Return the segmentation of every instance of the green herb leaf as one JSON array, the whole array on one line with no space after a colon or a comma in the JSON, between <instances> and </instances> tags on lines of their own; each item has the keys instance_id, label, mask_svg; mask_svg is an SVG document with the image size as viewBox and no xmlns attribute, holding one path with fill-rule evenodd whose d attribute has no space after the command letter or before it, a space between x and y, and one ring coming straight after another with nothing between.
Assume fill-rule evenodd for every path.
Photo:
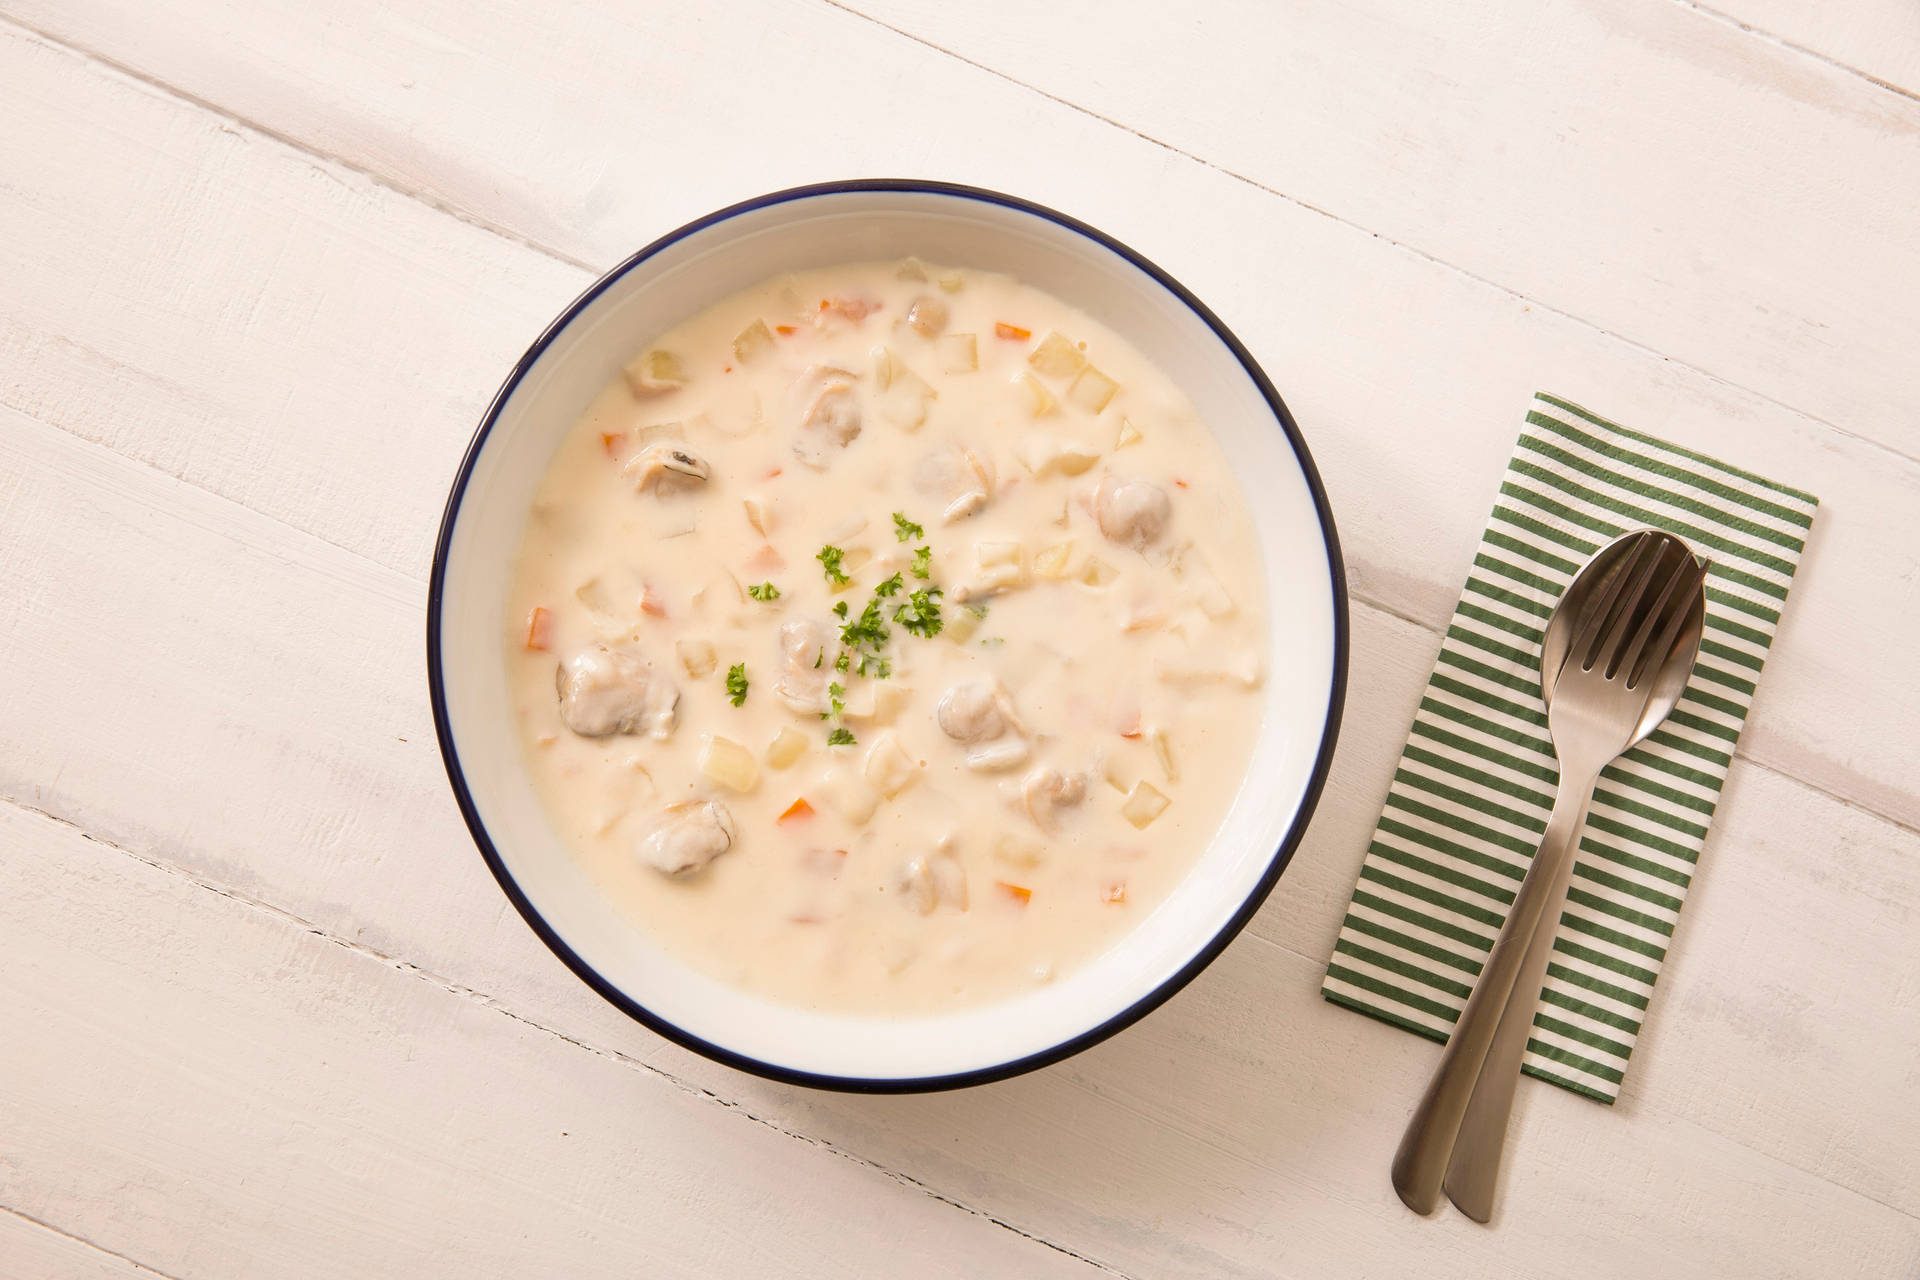
<instances>
[{"instance_id":1,"label":"green herb leaf","mask_svg":"<svg viewBox=\"0 0 1920 1280\"><path fill-rule=\"evenodd\" d=\"M895 608L892 618L910 633L926 639L939 634L944 626L939 603L942 593L938 587L927 587L910 592L906 602Z\"/></svg>"},{"instance_id":2,"label":"green herb leaf","mask_svg":"<svg viewBox=\"0 0 1920 1280\"><path fill-rule=\"evenodd\" d=\"M851 581L843 570L844 550L835 546L825 544L816 555L816 559L822 564L826 579L830 585L839 586Z\"/></svg>"},{"instance_id":3,"label":"green herb leaf","mask_svg":"<svg viewBox=\"0 0 1920 1280\"><path fill-rule=\"evenodd\" d=\"M745 672L745 662L732 665L726 675L725 685L731 704L737 707L742 706L747 697L749 682Z\"/></svg>"},{"instance_id":4,"label":"green herb leaf","mask_svg":"<svg viewBox=\"0 0 1920 1280\"><path fill-rule=\"evenodd\" d=\"M834 728L828 735L827 742L829 746L850 745L857 745L857 740L851 731L843 726Z\"/></svg>"},{"instance_id":5,"label":"green herb leaf","mask_svg":"<svg viewBox=\"0 0 1920 1280\"><path fill-rule=\"evenodd\" d=\"M758 601L771 601L780 599L782 592L769 581L756 585L752 585L747 588L749 596Z\"/></svg>"},{"instance_id":6,"label":"green herb leaf","mask_svg":"<svg viewBox=\"0 0 1920 1280\"><path fill-rule=\"evenodd\" d=\"M925 580L930 578L931 557L932 553L930 547L922 546L915 549L913 563L909 570L915 578Z\"/></svg>"},{"instance_id":7,"label":"green herb leaf","mask_svg":"<svg viewBox=\"0 0 1920 1280\"><path fill-rule=\"evenodd\" d=\"M894 522L898 541L905 542L924 537L924 530L922 526L907 519L903 513L895 512L892 517Z\"/></svg>"},{"instance_id":8,"label":"green herb leaf","mask_svg":"<svg viewBox=\"0 0 1920 1280\"><path fill-rule=\"evenodd\" d=\"M904 586L902 577L898 572L875 586L875 593L877 597L885 598L898 593Z\"/></svg>"}]
</instances>

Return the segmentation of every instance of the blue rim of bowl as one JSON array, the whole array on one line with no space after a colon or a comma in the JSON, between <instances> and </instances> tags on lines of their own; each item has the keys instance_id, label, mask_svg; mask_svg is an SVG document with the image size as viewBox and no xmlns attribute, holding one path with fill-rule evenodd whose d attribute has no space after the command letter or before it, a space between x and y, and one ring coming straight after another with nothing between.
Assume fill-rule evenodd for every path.
<instances>
[{"instance_id":1,"label":"blue rim of bowl","mask_svg":"<svg viewBox=\"0 0 1920 1280\"><path fill-rule=\"evenodd\" d=\"M1253 356L1210 308L1153 261L1090 225L1048 207L996 191L959 184L910 179L857 179L813 184L780 190L736 203L688 223L647 245L601 276L552 321L514 366L485 412L454 478L436 542L429 585L426 632L428 681L438 743L461 814L491 873L532 931L582 981L624 1013L673 1043L730 1067L783 1083L847 1092L892 1094L954 1089L998 1081L1059 1062L1127 1028L1170 998L1220 955L1269 896L1304 835L1326 782L1343 713L1349 654L1349 618L1344 564L1328 500L1305 441L1285 404ZM839 1076L798 1070L746 1056L692 1034L648 1009L609 982L556 933L510 875L481 819L461 767L450 728L440 656L440 615L451 540L469 478L503 407L547 347L589 304L630 270L687 237L745 213L816 197L869 192L957 197L1008 208L1052 222L1102 246L1138 268L1193 311L1241 363L1285 433L1313 498L1326 549L1334 619L1334 660L1322 743L1294 819L1257 885L1226 924L1175 974L1104 1022L1048 1048L1003 1063L941 1075L908 1078Z\"/></svg>"}]
</instances>

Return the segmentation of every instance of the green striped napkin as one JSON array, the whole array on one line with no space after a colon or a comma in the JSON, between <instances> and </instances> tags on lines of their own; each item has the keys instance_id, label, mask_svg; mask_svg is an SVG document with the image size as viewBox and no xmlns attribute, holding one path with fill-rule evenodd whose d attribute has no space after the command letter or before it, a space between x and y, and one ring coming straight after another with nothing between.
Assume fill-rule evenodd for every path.
<instances>
[{"instance_id":1,"label":"green striped napkin","mask_svg":"<svg viewBox=\"0 0 1920 1280\"><path fill-rule=\"evenodd\" d=\"M1442 1042L1461 1012L1545 828L1558 775L1539 691L1539 647L1546 618L1574 573L1597 548L1629 528L1655 526L1671 531L1712 559L1702 652L1685 695L1662 729L1604 771L1595 794L1524 1063L1525 1072L1611 1104L1618 1092L1815 512L1817 498L1613 424L1544 392L1535 397L1400 759L1323 983L1324 997Z\"/></svg>"}]
</instances>

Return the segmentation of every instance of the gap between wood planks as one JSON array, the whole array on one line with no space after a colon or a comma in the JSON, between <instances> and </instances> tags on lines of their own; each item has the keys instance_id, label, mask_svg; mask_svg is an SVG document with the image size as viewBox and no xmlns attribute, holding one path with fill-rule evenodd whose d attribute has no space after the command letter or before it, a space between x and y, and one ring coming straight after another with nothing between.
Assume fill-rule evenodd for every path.
<instances>
[{"instance_id":1,"label":"gap between wood planks","mask_svg":"<svg viewBox=\"0 0 1920 1280\"><path fill-rule=\"evenodd\" d=\"M1753 397L1833 433L1920 467L1920 458L1840 427L1813 415L1563 311L1210 162L848 7L842 0L818 0L822 5L835 8L1233 179L1364 234L1479 285L1693 373L1713 383ZM240 115L105 56L10 17L0 16L0 26L12 27L44 43L269 140L308 158L323 171L341 170L500 239L597 278L602 269L372 170L312 147L297 138ZM1737 745L1735 754L1748 763L1907 833L1920 835L1919 826L1750 755ZM1439 636L1447 624L1423 619L1390 602L1349 587L1351 599ZM365 561L363 553L250 506L250 510ZM161 474L230 501L180 474L161 470ZM1673 0L1696 8L1689 0Z\"/></svg>"},{"instance_id":2,"label":"gap between wood planks","mask_svg":"<svg viewBox=\"0 0 1920 1280\"><path fill-rule=\"evenodd\" d=\"M602 1048L516 1012L493 996L357 941L343 938L284 908L209 880L183 867L94 834L64 816L10 797L0 797L0 804L60 826L86 840L212 894L268 916L358 956L393 969L557 1039L580 1050L662 1079L686 1094L709 1101L746 1120L880 1174L898 1184L1032 1242L1079 1261L1105 1275L1131 1280L1125 1272L1027 1231L999 1217L966 1204L909 1175L748 1110L744 1105L615 1049ZM176 1279L2 1204L0 1210L169 1280Z\"/></svg>"},{"instance_id":3,"label":"gap between wood planks","mask_svg":"<svg viewBox=\"0 0 1920 1280\"><path fill-rule=\"evenodd\" d=\"M1837 435L1918 466L1920 455L1910 454L1660 350L1422 250L1165 141L853 8L843 0L816 0L824 7L832 8L1236 181L1342 226L1356 230L1413 257L1626 346L1803 419ZM106 69L324 163L356 175L380 187L547 258L599 277L605 268L574 257L421 190L228 109L106 55L9 16L0 16L0 22ZM1902 96L1916 96L1849 66L1687 0L1673 2L1803 56L1807 56Z\"/></svg>"},{"instance_id":4,"label":"gap between wood planks","mask_svg":"<svg viewBox=\"0 0 1920 1280\"><path fill-rule=\"evenodd\" d=\"M1747 34L1821 63L1902 97L1920 102L1920 93L1885 80L1855 66L1746 22L1732 15L1690 0L1673 1L1705 17L1731 26Z\"/></svg>"},{"instance_id":5,"label":"gap between wood planks","mask_svg":"<svg viewBox=\"0 0 1920 1280\"><path fill-rule=\"evenodd\" d=\"M40 1230L72 1243L84 1250L118 1262L124 1263L138 1273L158 1277L162 1280L179 1280L170 1274L156 1269L129 1256L107 1248L40 1219L5 1205L0 1205L0 1213L28 1225L29 1229Z\"/></svg>"}]
</instances>

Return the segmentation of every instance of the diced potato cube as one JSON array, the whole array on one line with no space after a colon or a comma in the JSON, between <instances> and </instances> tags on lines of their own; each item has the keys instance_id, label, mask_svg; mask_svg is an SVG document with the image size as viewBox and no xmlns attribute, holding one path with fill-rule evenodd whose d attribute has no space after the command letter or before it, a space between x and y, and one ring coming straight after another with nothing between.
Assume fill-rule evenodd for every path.
<instances>
[{"instance_id":1,"label":"diced potato cube","mask_svg":"<svg viewBox=\"0 0 1920 1280\"><path fill-rule=\"evenodd\" d=\"M1017 542L1000 540L998 541L982 541L975 544L975 552L978 565L983 569L1004 565L1021 563L1022 555L1022 546Z\"/></svg>"},{"instance_id":2,"label":"diced potato cube","mask_svg":"<svg viewBox=\"0 0 1920 1280\"><path fill-rule=\"evenodd\" d=\"M861 826L870 821L879 804L880 793L860 775L837 768L830 771L824 781L825 794L830 804L852 825Z\"/></svg>"},{"instance_id":3,"label":"diced potato cube","mask_svg":"<svg viewBox=\"0 0 1920 1280\"><path fill-rule=\"evenodd\" d=\"M992 843L992 855L998 861L1006 865L1023 869L1036 867L1043 861L1046 850L1044 845L1026 836L1008 831L997 832Z\"/></svg>"},{"instance_id":4,"label":"diced potato cube","mask_svg":"<svg viewBox=\"0 0 1920 1280\"><path fill-rule=\"evenodd\" d=\"M1040 577L1056 580L1067 578L1073 551L1073 543L1069 541L1045 549L1035 555L1034 570Z\"/></svg>"},{"instance_id":5,"label":"diced potato cube","mask_svg":"<svg viewBox=\"0 0 1920 1280\"><path fill-rule=\"evenodd\" d=\"M1079 576L1081 581L1089 585L1098 587L1108 585L1116 579L1117 572L1097 558L1090 558L1082 568Z\"/></svg>"},{"instance_id":6,"label":"diced potato cube","mask_svg":"<svg viewBox=\"0 0 1920 1280\"><path fill-rule=\"evenodd\" d=\"M649 398L676 389L685 384L687 377L684 367L678 358L670 352L656 349L646 352L623 367L623 375L631 393L637 398Z\"/></svg>"},{"instance_id":7,"label":"diced potato cube","mask_svg":"<svg viewBox=\"0 0 1920 1280\"><path fill-rule=\"evenodd\" d=\"M885 732L877 738L868 753L864 768L865 778L885 796L892 797L910 786L918 777L918 765L900 744L893 732Z\"/></svg>"},{"instance_id":8,"label":"diced potato cube","mask_svg":"<svg viewBox=\"0 0 1920 1280\"><path fill-rule=\"evenodd\" d=\"M924 264L914 257L908 257L902 261L896 271L896 278L904 280L925 282L928 278Z\"/></svg>"},{"instance_id":9,"label":"diced potato cube","mask_svg":"<svg viewBox=\"0 0 1920 1280\"><path fill-rule=\"evenodd\" d=\"M1141 432L1128 420L1123 418L1117 437L1115 446L1116 450L1121 449L1138 442L1143 438Z\"/></svg>"},{"instance_id":10,"label":"diced potato cube","mask_svg":"<svg viewBox=\"0 0 1920 1280\"><path fill-rule=\"evenodd\" d=\"M1038 432L1025 435L1016 452L1024 466L1037 477L1056 472L1068 476L1078 476L1091 468L1100 459L1098 451L1085 444L1050 433Z\"/></svg>"},{"instance_id":11,"label":"diced potato cube","mask_svg":"<svg viewBox=\"0 0 1920 1280\"><path fill-rule=\"evenodd\" d=\"M1166 796L1148 783L1143 780L1135 783L1122 806L1122 815L1138 829L1144 829L1166 810L1170 802Z\"/></svg>"},{"instance_id":12,"label":"diced potato cube","mask_svg":"<svg viewBox=\"0 0 1920 1280\"><path fill-rule=\"evenodd\" d=\"M775 339L763 320L758 319L736 336L732 344L736 360L743 364L750 363L771 349Z\"/></svg>"},{"instance_id":13,"label":"diced potato cube","mask_svg":"<svg viewBox=\"0 0 1920 1280\"><path fill-rule=\"evenodd\" d=\"M969 891L965 872L958 860L949 855L939 854L929 859L928 863L939 898L943 904L963 912L969 909Z\"/></svg>"},{"instance_id":14,"label":"diced potato cube","mask_svg":"<svg viewBox=\"0 0 1920 1280\"><path fill-rule=\"evenodd\" d=\"M716 650L711 642L702 638L691 637L676 641L676 653L683 668L689 677L696 679L703 678L714 670L717 664Z\"/></svg>"},{"instance_id":15,"label":"diced potato cube","mask_svg":"<svg viewBox=\"0 0 1920 1280\"><path fill-rule=\"evenodd\" d=\"M1056 331L1050 331L1029 353L1028 362L1035 370L1047 377L1059 379L1071 378L1086 367L1086 357L1074 343Z\"/></svg>"},{"instance_id":16,"label":"diced potato cube","mask_svg":"<svg viewBox=\"0 0 1920 1280\"><path fill-rule=\"evenodd\" d=\"M703 743L698 766L704 776L720 785L741 793L752 790L758 779L758 766L751 752L733 740L709 734Z\"/></svg>"},{"instance_id":17,"label":"diced potato cube","mask_svg":"<svg viewBox=\"0 0 1920 1280\"><path fill-rule=\"evenodd\" d=\"M977 371L978 365L977 336L972 333L954 333L942 335L934 344L935 355L940 372L951 374Z\"/></svg>"},{"instance_id":18,"label":"diced potato cube","mask_svg":"<svg viewBox=\"0 0 1920 1280\"><path fill-rule=\"evenodd\" d=\"M1104 754L1100 762L1100 769L1103 779L1116 790L1124 794L1130 790L1134 780L1116 752Z\"/></svg>"},{"instance_id":19,"label":"diced potato cube","mask_svg":"<svg viewBox=\"0 0 1920 1280\"><path fill-rule=\"evenodd\" d=\"M1089 363L1078 375L1068 389L1067 398L1070 403L1086 412L1097 414L1104 410L1119 388L1115 381Z\"/></svg>"},{"instance_id":20,"label":"diced potato cube","mask_svg":"<svg viewBox=\"0 0 1920 1280\"><path fill-rule=\"evenodd\" d=\"M946 611L941 636L956 644L965 644L975 633L981 621L980 617L969 608Z\"/></svg>"},{"instance_id":21,"label":"diced potato cube","mask_svg":"<svg viewBox=\"0 0 1920 1280\"><path fill-rule=\"evenodd\" d=\"M937 285L944 291L951 294L960 292L964 287L965 281L964 274L956 271L943 274L937 278Z\"/></svg>"},{"instance_id":22,"label":"diced potato cube","mask_svg":"<svg viewBox=\"0 0 1920 1280\"><path fill-rule=\"evenodd\" d=\"M881 681L870 684L854 693L843 710L843 717L850 721L868 721L878 724L891 724L911 698L912 691L910 687L889 681Z\"/></svg>"},{"instance_id":23,"label":"diced potato cube","mask_svg":"<svg viewBox=\"0 0 1920 1280\"><path fill-rule=\"evenodd\" d=\"M1195 599L1202 611L1210 618L1217 620L1231 616L1235 611L1235 605L1229 593L1209 572L1197 579L1194 588Z\"/></svg>"},{"instance_id":24,"label":"diced potato cube","mask_svg":"<svg viewBox=\"0 0 1920 1280\"><path fill-rule=\"evenodd\" d=\"M770 768L780 770L791 766L808 750L809 744L807 737L789 725L780 729L766 750L766 760Z\"/></svg>"},{"instance_id":25,"label":"diced potato cube","mask_svg":"<svg viewBox=\"0 0 1920 1280\"><path fill-rule=\"evenodd\" d=\"M1022 370L1014 376L1013 382L1025 390L1029 398L1030 413L1036 418L1050 415L1058 410L1058 401L1050 390L1028 370Z\"/></svg>"},{"instance_id":26,"label":"diced potato cube","mask_svg":"<svg viewBox=\"0 0 1920 1280\"><path fill-rule=\"evenodd\" d=\"M1147 736L1168 783L1172 783L1178 781L1178 771L1171 752L1169 737L1163 727L1155 727L1148 732Z\"/></svg>"},{"instance_id":27,"label":"diced potato cube","mask_svg":"<svg viewBox=\"0 0 1920 1280\"><path fill-rule=\"evenodd\" d=\"M748 523L755 531L763 536L768 536L773 525L772 512L766 503L761 498L749 497L743 500L743 506Z\"/></svg>"},{"instance_id":28,"label":"diced potato cube","mask_svg":"<svg viewBox=\"0 0 1920 1280\"><path fill-rule=\"evenodd\" d=\"M898 876L897 885L902 899L921 915L931 914L937 905L938 893L927 858L916 856L905 863Z\"/></svg>"},{"instance_id":29,"label":"diced potato cube","mask_svg":"<svg viewBox=\"0 0 1920 1280\"><path fill-rule=\"evenodd\" d=\"M937 297L923 296L917 299L910 305L906 318L907 325L923 337L933 338L946 328L949 317L948 305Z\"/></svg>"}]
</instances>

